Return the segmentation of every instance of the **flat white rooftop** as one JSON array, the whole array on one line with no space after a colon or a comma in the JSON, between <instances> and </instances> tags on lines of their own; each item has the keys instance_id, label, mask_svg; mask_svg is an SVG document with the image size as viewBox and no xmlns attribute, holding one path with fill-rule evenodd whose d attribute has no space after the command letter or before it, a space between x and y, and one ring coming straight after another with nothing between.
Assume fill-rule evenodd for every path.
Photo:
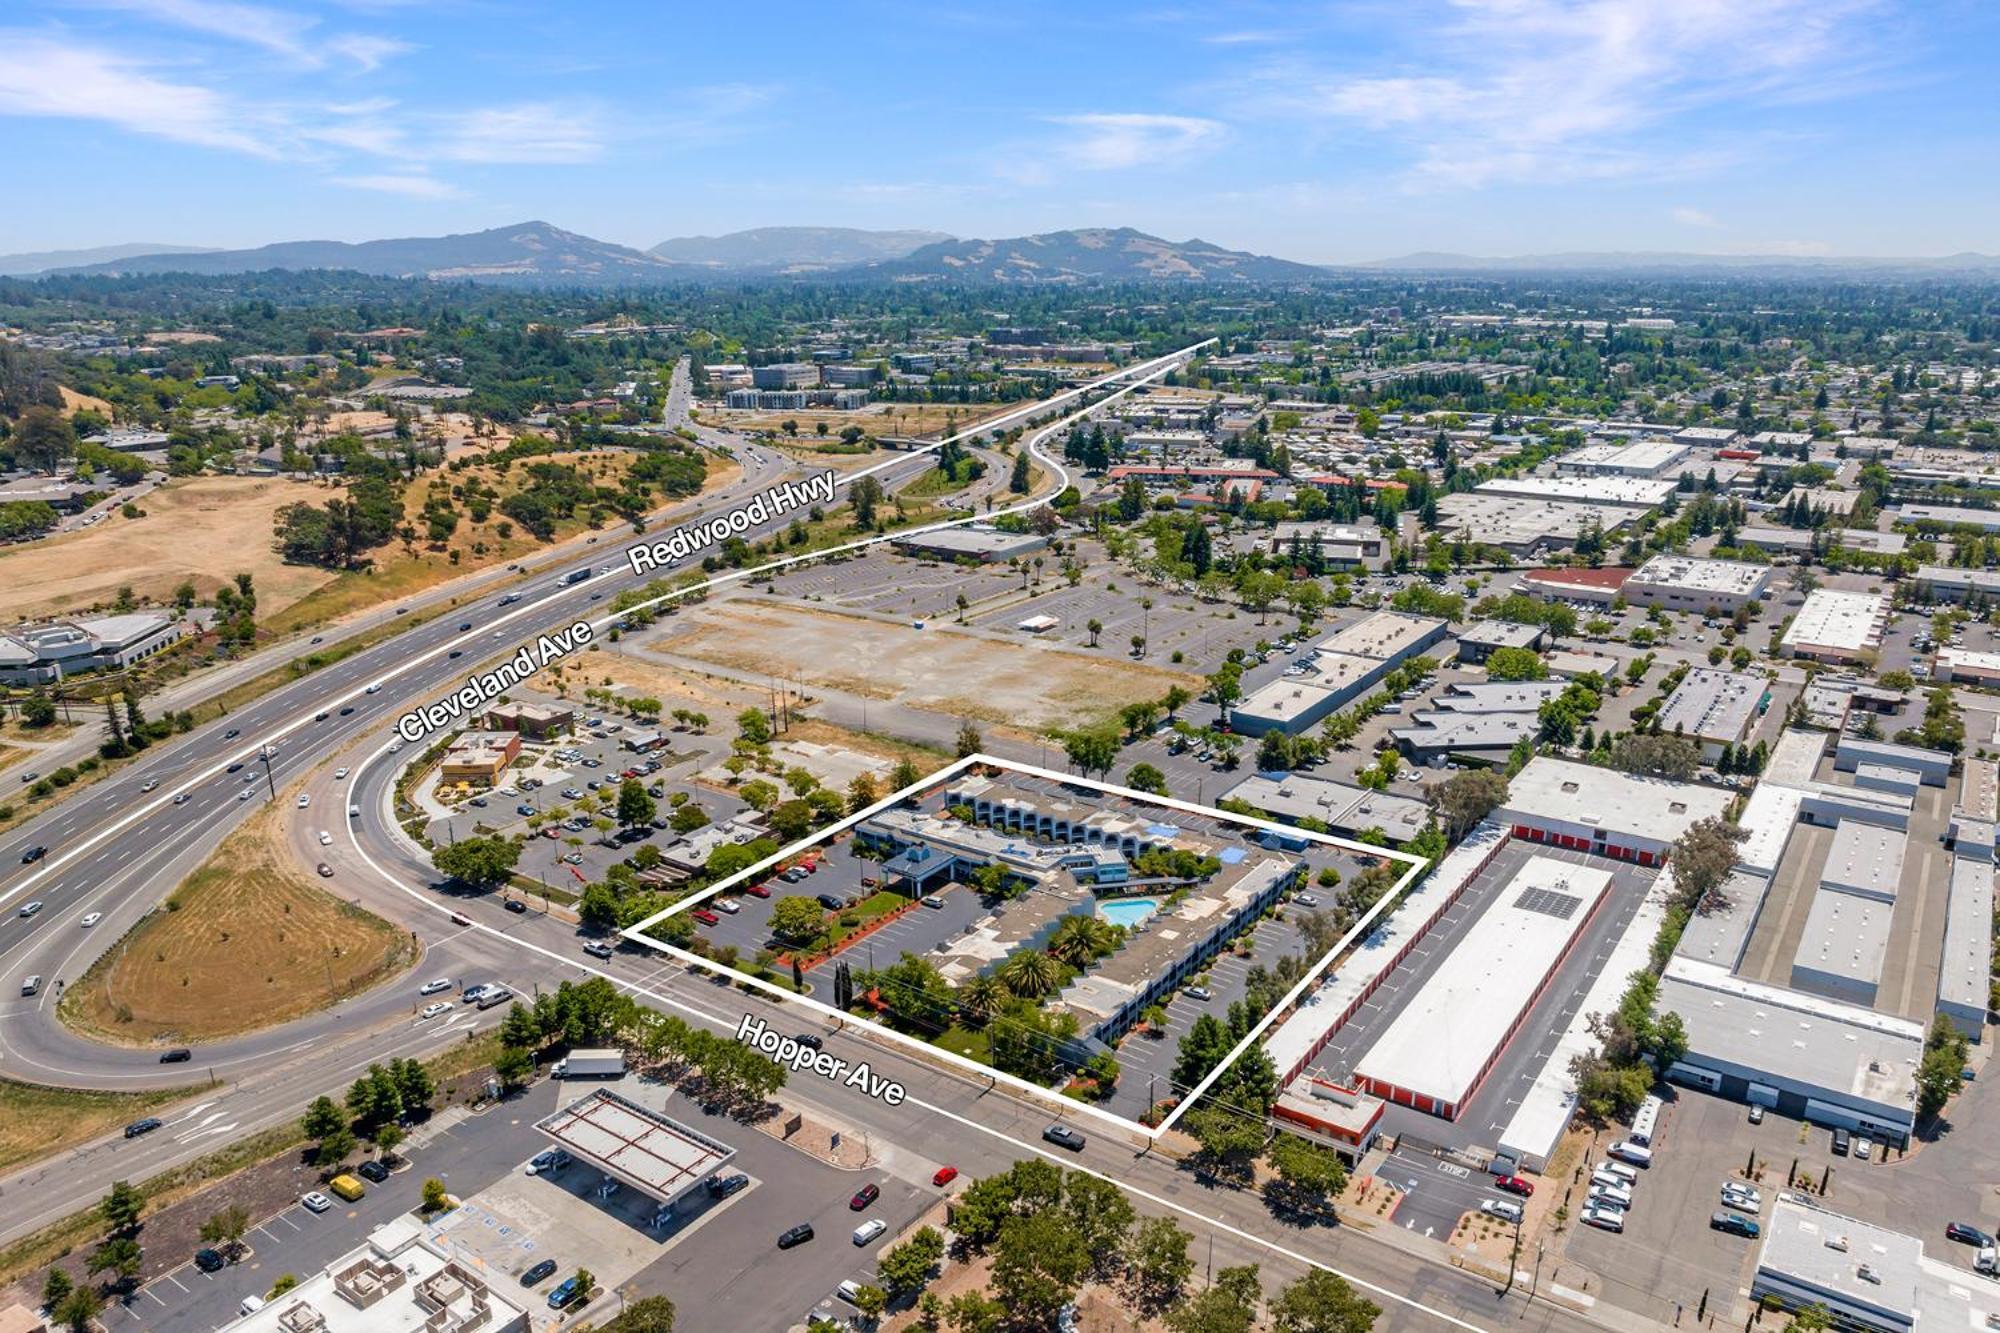
<instances>
[{"instance_id":1,"label":"flat white rooftop","mask_svg":"<svg viewBox=\"0 0 2000 1333\"><path fill-rule=\"evenodd\" d=\"M1847 652L1859 652L1877 646L1887 605L1886 597L1878 594L1816 588L1806 599L1783 637L1782 646L1791 649L1830 649Z\"/></svg>"},{"instance_id":2,"label":"flat white rooftop","mask_svg":"<svg viewBox=\"0 0 2000 1333\"><path fill-rule=\"evenodd\" d=\"M497 1275L452 1257L427 1242L423 1224L405 1215L374 1229L367 1241L257 1310L223 1325L231 1333L450 1333L454 1330L478 1330L482 1333L526 1333L530 1322L514 1281L496 1282Z\"/></svg>"},{"instance_id":3,"label":"flat white rooftop","mask_svg":"<svg viewBox=\"0 0 2000 1333\"><path fill-rule=\"evenodd\" d=\"M1944 674L1954 677L1959 676L1985 678L2000 676L2000 653L1954 648L1945 648L1937 651L1936 658L1940 666L1946 668Z\"/></svg>"},{"instance_id":4,"label":"flat white rooftop","mask_svg":"<svg viewBox=\"0 0 2000 1333\"><path fill-rule=\"evenodd\" d=\"M1680 461L1689 453L1688 445L1669 439L1640 439L1627 443L1597 443L1588 445L1561 456L1558 460L1559 471L1594 472L1654 477Z\"/></svg>"},{"instance_id":5,"label":"flat white rooftop","mask_svg":"<svg viewBox=\"0 0 2000 1333\"><path fill-rule=\"evenodd\" d=\"M1614 476L1589 476L1585 477L1505 477L1491 479L1475 488L1474 493L1647 509L1662 505L1677 487L1672 480Z\"/></svg>"},{"instance_id":6,"label":"flat white rooftop","mask_svg":"<svg viewBox=\"0 0 2000 1333\"><path fill-rule=\"evenodd\" d=\"M736 1155L734 1149L691 1128L601 1088L559 1110L538 1123L537 1128L573 1155L665 1201L672 1201L705 1179Z\"/></svg>"},{"instance_id":7,"label":"flat white rooftop","mask_svg":"<svg viewBox=\"0 0 2000 1333\"><path fill-rule=\"evenodd\" d=\"M1805 970L1850 986L1864 987L1871 992L1879 985L1887 950L1893 905L1824 887L1815 893L1793 962L1793 985L1800 985L1799 973Z\"/></svg>"},{"instance_id":8,"label":"flat white rooftop","mask_svg":"<svg viewBox=\"0 0 2000 1333\"><path fill-rule=\"evenodd\" d=\"M1612 883L1610 871L1536 855L1496 895L1432 977L1355 1066L1361 1077L1460 1106Z\"/></svg>"},{"instance_id":9,"label":"flat white rooftop","mask_svg":"<svg viewBox=\"0 0 2000 1333\"><path fill-rule=\"evenodd\" d=\"M1646 562L1627 582L1627 590L1647 587L1677 590L1697 594L1707 593L1752 598L1764 587L1770 576L1770 567L1751 563L1662 554Z\"/></svg>"},{"instance_id":10,"label":"flat white rooftop","mask_svg":"<svg viewBox=\"0 0 2000 1333\"><path fill-rule=\"evenodd\" d=\"M1662 732L1679 732L1693 739L1733 743L1744 735L1767 688L1763 676L1698 667L1688 673L1666 702L1657 719Z\"/></svg>"},{"instance_id":11,"label":"flat white rooftop","mask_svg":"<svg viewBox=\"0 0 2000 1333\"><path fill-rule=\"evenodd\" d=\"M1907 845L1907 834L1902 830L1844 818L1838 822L1821 874L1821 886L1893 904L1901 880Z\"/></svg>"},{"instance_id":12,"label":"flat white rooftop","mask_svg":"<svg viewBox=\"0 0 2000 1333\"><path fill-rule=\"evenodd\" d=\"M1700 819L1722 816L1734 798L1732 792L1688 783L1632 775L1581 763L1541 756L1531 761L1510 783L1509 797L1494 818L1507 819L1517 814L1537 819L1556 821L1640 837L1658 843L1670 843Z\"/></svg>"},{"instance_id":13,"label":"flat white rooftop","mask_svg":"<svg viewBox=\"0 0 2000 1333\"><path fill-rule=\"evenodd\" d=\"M1992 939L1995 886L1994 863L1967 857L1953 858L1938 994L1940 1004L1951 1004L1965 1011L1983 1014L1987 1006L1992 962Z\"/></svg>"}]
</instances>

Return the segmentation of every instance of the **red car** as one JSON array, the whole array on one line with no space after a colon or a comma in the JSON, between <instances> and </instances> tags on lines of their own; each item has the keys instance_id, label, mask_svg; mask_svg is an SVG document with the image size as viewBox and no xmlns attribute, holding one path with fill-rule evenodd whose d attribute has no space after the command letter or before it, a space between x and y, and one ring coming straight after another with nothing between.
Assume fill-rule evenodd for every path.
<instances>
[{"instance_id":1,"label":"red car","mask_svg":"<svg viewBox=\"0 0 2000 1333\"><path fill-rule=\"evenodd\" d=\"M771 890L766 885L760 883L743 886L742 892L760 898L767 899L771 897Z\"/></svg>"},{"instance_id":2,"label":"red car","mask_svg":"<svg viewBox=\"0 0 2000 1333\"><path fill-rule=\"evenodd\" d=\"M854 1194L850 1201L850 1210L858 1212L864 1210L879 1198L880 1190L878 1185L871 1183L864 1186Z\"/></svg>"},{"instance_id":3,"label":"red car","mask_svg":"<svg viewBox=\"0 0 2000 1333\"><path fill-rule=\"evenodd\" d=\"M691 914L693 918L702 924L709 926L714 926L718 924L719 918L716 914L704 908L694 910Z\"/></svg>"},{"instance_id":4,"label":"red car","mask_svg":"<svg viewBox=\"0 0 2000 1333\"><path fill-rule=\"evenodd\" d=\"M799 867L804 870L807 874L813 874L817 872L817 861L812 859L807 859L798 863Z\"/></svg>"},{"instance_id":5,"label":"red car","mask_svg":"<svg viewBox=\"0 0 2000 1333\"><path fill-rule=\"evenodd\" d=\"M1530 1196L1534 1193L1534 1184L1518 1176L1498 1177L1494 1183L1497 1188L1525 1197Z\"/></svg>"},{"instance_id":6,"label":"red car","mask_svg":"<svg viewBox=\"0 0 2000 1333\"><path fill-rule=\"evenodd\" d=\"M947 1185L957 1177L959 1173L956 1167L947 1165L942 1167L933 1175L933 1186L940 1187Z\"/></svg>"},{"instance_id":7,"label":"red car","mask_svg":"<svg viewBox=\"0 0 2000 1333\"><path fill-rule=\"evenodd\" d=\"M550 825L544 827L541 831L541 836L551 839L556 839L561 837L562 831L559 826Z\"/></svg>"}]
</instances>

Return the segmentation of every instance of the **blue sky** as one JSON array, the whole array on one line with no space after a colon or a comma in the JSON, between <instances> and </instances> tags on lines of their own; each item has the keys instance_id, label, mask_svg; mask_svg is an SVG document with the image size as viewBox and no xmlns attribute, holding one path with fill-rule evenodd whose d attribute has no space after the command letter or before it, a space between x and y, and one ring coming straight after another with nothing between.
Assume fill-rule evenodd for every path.
<instances>
[{"instance_id":1,"label":"blue sky","mask_svg":"<svg viewBox=\"0 0 2000 1333\"><path fill-rule=\"evenodd\" d=\"M231 246L466 231L533 218L642 248L670 236L781 224L924 227L972 237L1116 224L1324 263L1434 249L1499 254L1595 249L1915 255L2000 249L2000 145L1993 92L2000 15L1959 0L1904 6L1855 0L1397 0L1172 7L1035 3L593 3L589 0L351 0L306 4L156 0L15 0L0 10L0 252L144 241Z\"/></svg>"}]
</instances>

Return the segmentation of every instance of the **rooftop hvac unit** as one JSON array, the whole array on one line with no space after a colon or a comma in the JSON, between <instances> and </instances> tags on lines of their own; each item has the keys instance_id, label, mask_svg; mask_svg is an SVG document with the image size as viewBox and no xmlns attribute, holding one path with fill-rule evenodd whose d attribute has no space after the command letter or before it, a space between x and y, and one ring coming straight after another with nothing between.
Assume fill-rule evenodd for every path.
<instances>
[{"instance_id":1,"label":"rooftop hvac unit","mask_svg":"<svg viewBox=\"0 0 2000 1333\"><path fill-rule=\"evenodd\" d=\"M1827 1248L1841 1252L1847 1252L1849 1246L1848 1237L1844 1234L1830 1236L1824 1243Z\"/></svg>"}]
</instances>

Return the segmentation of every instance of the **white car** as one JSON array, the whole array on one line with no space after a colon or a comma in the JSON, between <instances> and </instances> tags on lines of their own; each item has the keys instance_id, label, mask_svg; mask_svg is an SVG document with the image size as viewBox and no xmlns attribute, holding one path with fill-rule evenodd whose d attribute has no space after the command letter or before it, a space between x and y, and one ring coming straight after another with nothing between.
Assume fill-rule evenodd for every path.
<instances>
[{"instance_id":1,"label":"white car","mask_svg":"<svg viewBox=\"0 0 2000 1333\"><path fill-rule=\"evenodd\" d=\"M1754 1215L1761 1212L1761 1196L1756 1190L1733 1183L1724 1184L1721 1190L1721 1199L1726 1206L1737 1211Z\"/></svg>"},{"instance_id":2,"label":"white car","mask_svg":"<svg viewBox=\"0 0 2000 1333\"><path fill-rule=\"evenodd\" d=\"M301 1196L300 1203L312 1213L324 1213L333 1207L332 1199L325 1194L317 1190L308 1192Z\"/></svg>"},{"instance_id":3,"label":"white car","mask_svg":"<svg viewBox=\"0 0 2000 1333\"><path fill-rule=\"evenodd\" d=\"M310 803L310 794L302 793L298 796L296 804L297 808L304 809L309 807Z\"/></svg>"},{"instance_id":4,"label":"white car","mask_svg":"<svg viewBox=\"0 0 2000 1333\"><path fill-rule=\"evenodd\" d=\"M887 1228L886 1222L877 1218L866 1221L853 1232L853 1244L858 1247L867 1245L884 1233Z\"/></svg>"},{"instance_id":5,"label":"white car","mask_svg":"<svg viewBox=\"0 0 2000 1333\"><path fill-rule=\"evenodd\" d=\"M340 767L335 770L333 776L335 780L344 780L348 775L349 769L345 767Z\"/></svg>"},{"instance_id":6,"label":"white car","mask_svg":"<svg viewBox=\"0 0 2000 1333\"><path fill-rule=\"evenodd\" d=\"M1595 1204L1607 1204L1622 1209L1629 1209L1633 1201L1633 1195L1630 1187L1625 1185L1592 1184L1589 1194L1590 1201Z\"/></svg>"},{"instance_id":7,"label":"white car","mask_svg":"<svg viewBox=\"0 0 2000 1333\"><path fill-rule=\"evenodd\" d=\"M453 983L447 978L438 978L424 984L419 991L420 996L435 994L451 989Z\"/></svg>"},{"instance_id":8,"label":"white car","mask_svg":"<svg viewBox=\"0 0 2000 1333\"><path fill-rule=\"evenodd\" d=\"M730 898L721 898L716 900L711 904L714 909L727 914L734 915L740 912L741 906L738 901Z\"/></svg>"},{"instance_id":9,"label":"white car","mask_svg":"<svg viewBox=\"0 0 2000 1333\"><path fill-rule=\"evenodd\" d=\"M1519 1204L1506 1200L1489 1198L1482 1201L1479 1206L1479 1211L1508 1222L1519 1222L1523 1216L1523 1210Z\"/></svg>"},{"instance_id":10,"label":"white car","mask_svg":"<svg viewBox=\"0 0 2000 1333\"><path fill-rule=\"evenodd\" d=\"M449 1011L452 1006L444 1002L434 1002L421 1009L419 1016L420 1020L429 1020Z\"/></svg>"},{"instance_id":11,"label":"white car","mask_svg":"<svg viewBox=\"0 0 2000 1333\"><path fill-rule=\"evenodd\" d=\"M237 799L240 801L251 799L254 793L250 788L246 787L239 792Z\"/></svg>"},{"instance_id":12,"label":"white car","mask_svg":"<svg viewBox=\"0 0 2000 1333\"><path fill-rule=\"evenodd\" d=\"M1624 1231L1625 1217L1624 1210L1600 1204L1591 1204L1582 1209L1579 1217L1584 1224L1617 1233Z\"/></svg>"},{"instance_id":13,"label":"white car","mask_svg":"<svg viewBox=\"0 0 2000 1333\"><path fill-rule=\"evenodd\" d=\"M176 805L186 803L190 798L190 793L183 791L175 795L172 803Z\"/></svg>"},{"instance_id":14,"label":"white car","mask_svg":"<svg viewBox=\"0 0 2000 1333\"><path fill-rule=\"evenodd\" d=\"M87 929L92 927L102 919L102 914L98 912L91 912L82 917L80 921L80 927Z\"/></svg>"},{"instance_id":15,"label":"white car","mask_svg":"<svg viewBox=\"0 0 2000 1333\"><path fill-rule=\"evenodd\" d=\"M150 792L156 789L159 785L159 779L150 779L141 785L140 792L145 793Z\"/></svg>"},{"instance_id":16,"label":"white car","mask_svg":"<svg viewBox=\"0 0 2000 1333\"><path fill-rule=\"evenodd\" d=\"M381 687L380 682L375 682L368 685L365 689L364 693L371 695L378 692Z\"/></svg>"},{"instance_id":17,"label":"white car","mask_svg":"<svg viewBox=\"0 0 2000 1333\"><path fill-rule=\"evenodd\" d=\"M330 845L332 838L330 832L322 831L317 834L320 845Z\"/></svg>"}]
</instances>

